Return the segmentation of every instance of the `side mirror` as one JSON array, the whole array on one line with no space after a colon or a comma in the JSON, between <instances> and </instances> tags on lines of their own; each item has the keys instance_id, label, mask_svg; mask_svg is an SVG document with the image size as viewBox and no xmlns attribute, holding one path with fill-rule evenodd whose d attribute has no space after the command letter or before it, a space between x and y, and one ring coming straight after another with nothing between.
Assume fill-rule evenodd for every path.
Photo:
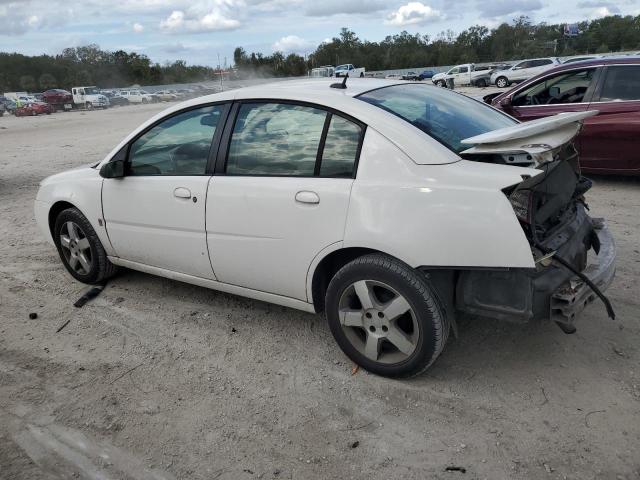
<instances>
[{"instance_id":1,"label":"side mirror","mask_svg":"<svg viewBox=\"0 0 640 480\"><path fill-rule=\"evenodd\" d=\"M113 160L110 162L103 165L100 170L100 175L104 178L120 178L124 177L125 164L124 160Z\"/></svg>"}]
</instances>

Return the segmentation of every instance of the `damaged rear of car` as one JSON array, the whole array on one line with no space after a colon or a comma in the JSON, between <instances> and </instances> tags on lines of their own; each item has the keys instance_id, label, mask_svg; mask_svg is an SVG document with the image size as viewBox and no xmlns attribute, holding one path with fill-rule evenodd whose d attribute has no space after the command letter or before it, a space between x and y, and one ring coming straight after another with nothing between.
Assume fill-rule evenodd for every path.
<instances>
[{"instance_id":1,"label":"damaged rear of car","mask_svg":"<svg viewBox=\"0 0 640 480\"><path fill-rule=\"evenodd\" d=\"M441 296L447 299L450 312L462 312L516 322L546 319L556 322L567 334L575 332L574 321L586 305L598 298L602 300L610 317L614 318L613 308L602 292L611 284L615 273L615 244L604 220L588 216L589 207L584 195L591 187L591 181L581 175L578 154L573 142L580 131L584 119L599 112L595 111L561 114L523 124L495 110L482 110L480 103L450 95L445 99L439 91L418 90L413 86L406 85L364 94L361 98L409 122L457 154L464 161L517 167L522 181L500 188L510 203L530 248L533 268L477 266L456 268L450 276L443 274L447 269L442 266L426 265L420 268L438 281ZM418 164L429 165L430 159L418 159ZM490 222L492 212L486 212Z\"/></svg>"},{"instance_id":2,"label":"damaged rear of car","mask_svg":"<svg viewBox=\"0 0 640 480\"><path fill-rule=\"evenodd\" d=\"M611 318L615 316L610 303L602 293L612 282L615 272L615 244L603 218L590 218L584 194L591 188L592 182L580 174L579 158L573 140L580 131L584 118L597 114L597 111L563 114L465 139L462 143L472 146L461 153L463 158L483 162L500 163L531 167L541 171L537 175L523 178L522 182L503 190L511 203L531 247L535 262L535 269L513 269L505 271L470 271L462 273L457 284L457 307L464 312L521 322L537 319L549 319L556 322L566 333L573 333L575 329L573 322L587 304L600 297L603 301Z\"/></svg>"}]
</instances>

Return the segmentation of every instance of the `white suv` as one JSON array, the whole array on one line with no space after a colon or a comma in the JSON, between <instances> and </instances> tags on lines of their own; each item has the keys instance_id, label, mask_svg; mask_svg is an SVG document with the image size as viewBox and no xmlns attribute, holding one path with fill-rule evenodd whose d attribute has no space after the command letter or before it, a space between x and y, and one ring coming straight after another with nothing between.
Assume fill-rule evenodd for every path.
<instances>
[{"instance_id":1,"label":"white suv","mask_svg":"<svg viewBox=\"0 0 640 480\"><path fill-rule=\"evenodd\" d=\"M127 99L131 103L140 103L144 104L153 102L153 97L149 94L143 91L139 90L120 90L120 95Z\"/></svg>"},{"instance_id":2,"label":"white suv","mask_svg":"<svg viewBox=\"0 0 640 480\"><path fill-rule=\"evenodd\" d=\"M560 64L558 58L552 57L520 61L508 69L495 71L491 76L490 82L501 88L507 87L512 83L516 83L521 82Z\"/></svg>"},{"instance_id":3,"label":"white suv","mask_svg":"<svg viewBox=\"0 0 640 480\"><path fill-rule=\"evenodd\" d=\"M521 322L548 318L569 332L578 313L598 294L608 286L614 275L615 247L604 222L590 219L583 198L591 182L580 177L572 141L590 112L572 113L521 124L489 106L448 90L422 84L372 79L340 81L312 79L252 87L192 99L161 112L127 136L101 163L51 176L42 182L35 203L35 217L48 241L55 245L64 266L75 279L87 283L105 282L120 266L310 312L325 312L332 334L347 356L370 371L387 376L411 376L425 370L439 356L460 312Z\"/></svg>"}]
</instances>

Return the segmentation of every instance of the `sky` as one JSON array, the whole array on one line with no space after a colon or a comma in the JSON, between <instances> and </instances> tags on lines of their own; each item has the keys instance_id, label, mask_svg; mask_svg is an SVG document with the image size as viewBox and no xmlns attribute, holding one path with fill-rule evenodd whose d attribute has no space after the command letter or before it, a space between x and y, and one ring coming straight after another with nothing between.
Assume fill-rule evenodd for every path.
<instances>
[{"instance_id":1,"label":"sky","mask_svg":"<svg viewBox=\"0 0 640 480\"><path fill-rule=\"evenodd\" d=\"M247 51L269 54L275 51L303 54L311 53L318 44L337 36L342 26L351 29L362 39L377 41L404 30L433 37L449 29L457 33L473 25L480 24L491 28L520 15L528 15L533 22L572 23L614 14L640 15L640 0L437 0L415 1L370 0L69 0L62 2L47 0L0 0L0 51L30 54L57 54L64 48L96 43L104 50L123 50L141 53L160 63L180 59L192 64L216 66L220 55L220 64L231 64L235 47L241 46Z\"/></svg>"}]
</instances>

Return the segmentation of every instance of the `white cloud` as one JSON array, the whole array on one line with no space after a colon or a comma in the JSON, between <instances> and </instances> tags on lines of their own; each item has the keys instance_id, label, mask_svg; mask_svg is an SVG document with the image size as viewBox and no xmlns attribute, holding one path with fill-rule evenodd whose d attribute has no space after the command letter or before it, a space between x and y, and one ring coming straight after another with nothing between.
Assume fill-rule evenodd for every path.
<instances>
[{"instance_id":1,"label":"white cloud","mask_svg":"<svg viewBox=\"0 0 640 480\"><path fill-rule=\"evenodd\" d=\"M311 43L295 35L290 35L283 37L274 43L272 47L274 51L278 51L286 53L296 52L303 52L311 48Z\"/></svg>"},{"instance_id":2,"label":"white cloud","mask_svg":"<svg viewBox=\"0 0 640 480\"><path fill-rule=\"evenodd\" d=\"M594 20L608 16L614 15L620 13L619 9L615 8L611 8L608 6L602 6L597 8L590 13L588 17L590 20Z\"/></svg>"},{"instance_id":3,"label":"white cloud","mask_svg":"<svg viewBox=\"0 0 640 480\"><path fill-rule=\"evenodd\" d=\"M142 33L144 30L144 26L141 24L136 22L136 23L133 24L132 28L135 33Z\"/></svg>"},{"instance_id":4,"label":"white cloud","mask_svg":"<svg viewBox=\"0 0 640 480\"><path fill-rule=\"evenodd\" d=\"M401 27L409 25L419 25L444 19L444 15L440 11L433 8L420 2L410 2L400 7L395 11L389 14L385 23L391 25Z\"/></svg>"},{"instance_id":5,"label":"white cloud","mask_svg":"<svg viewBox=\"0 0 640 480\"><path fill-rule=\"evenodd\" d=\"M219 9L214 7L211 11L203 15L192 14L188 14L181 10L175 10L164 20L160 22L160 29L169 33L196 33L235 29L240 26L240 22L235 19L229 18Z\"/></svg>"}]
</instances>

